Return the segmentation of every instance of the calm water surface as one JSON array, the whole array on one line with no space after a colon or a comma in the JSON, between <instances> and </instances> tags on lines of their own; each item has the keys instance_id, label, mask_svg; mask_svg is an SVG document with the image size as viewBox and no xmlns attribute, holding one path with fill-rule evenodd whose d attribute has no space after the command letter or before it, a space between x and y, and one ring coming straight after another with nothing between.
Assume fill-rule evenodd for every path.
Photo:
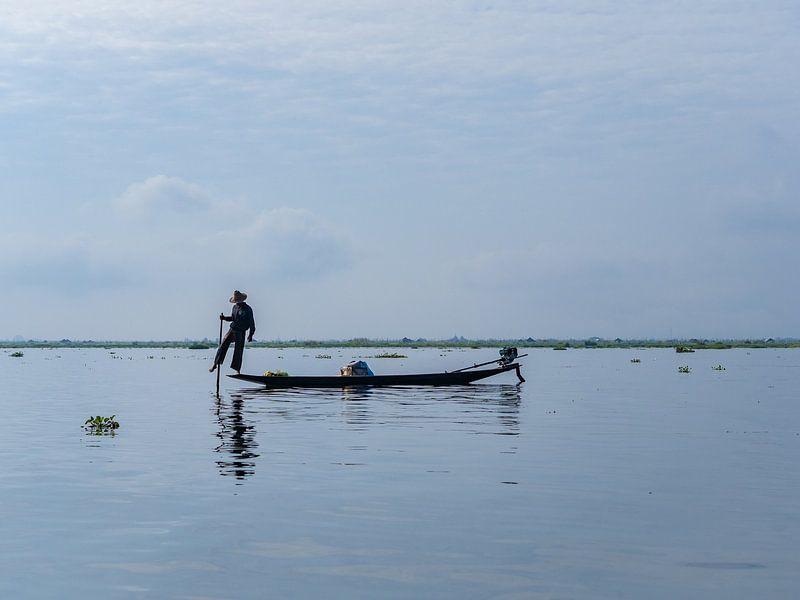
<instances>
[{"instance_id":1,"label":"calm water surface","mask_svg":"<svg viewBox=\"0 0 800 600\"><path fill-rule=\"evenodd\" d=\"M800 593L800 493L800 350L703 351L688 355L666 350L535 350L524 360L525 385L509 374L466 387L267 391L226 379L220 400L213 395L214 377L206 372L212 350L26 350L22 359L0 352L0 399L4 409L0 432L0 598L260 599L265 598L797 598ZM332 374L353 357L374 355L375 350L247 350L245 372L283 369L293 374ZM451 369L494 358L495 350L403 350L408 359L368 359L376 374ZM88 436L80 428L87 415L116 415L122 426L115 437ZM690 375L676 372L680 365L690 365Z\"/></svg>"}]
</instances>

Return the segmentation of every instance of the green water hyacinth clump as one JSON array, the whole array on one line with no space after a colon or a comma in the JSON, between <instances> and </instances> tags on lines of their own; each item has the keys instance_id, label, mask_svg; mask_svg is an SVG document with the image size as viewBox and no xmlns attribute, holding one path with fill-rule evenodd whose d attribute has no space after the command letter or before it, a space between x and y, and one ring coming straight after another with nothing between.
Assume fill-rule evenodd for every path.
<instances>
[{"instance_id":1,"label":"green water hyacinth clump","mask_svg":"<svg viewBox=\"0 0 800 600\"><path fill-rule=\"evenodd\" d=\"M720 364L716 365L718 366L712 366L712 370L721 371L727 370L725 368L725 367Z\"/></svg>"},{"instance_id":2,"label":"green water hyacinth clump","mask_svg":"<svg viewBox=\"0 0 800 600\"><path fill-rule=\"evenodd\" d=\"M678 372L681 373L690 373L691 371L689 367L690 366L679 366L678 368Z\"/></svg>"},{"instance_id":3,"label":"green water hyacinth clump","mask_svg":"<svg viewBox=\"0 0 800 600\"><path fill-rule=\"evenodd\" d=\"M637 358L633 358L629 361L632 363L641 363L641 359Z\"/></svg>"},{"instance_id":4,"label":"green water hyacinth clump","mask_svg":"<svg viewBox=\"0 0 800 600\"><path fill-rule=\"evenodd\" d=\"M20 351L18 351L11 353L10 356L13 357L19 358L24 356L24 353Z\"/></svg>"},{"instance_id":5,"label":"green water hyacinth clump","mask_svg":"<svg viewBox=\"0 0 800 600\"><path fill-rule=\"evenodd\" d=\"M116 420L114 414L110 417L105 417L98 415L87 418L83 426L84 429L88 432L95 435L100 435L109 434L114 435L116 429L120 428L120 424Z\"/></svg>"},{"instance_id":6,"label":"green water hyacinth clump","mask_svg":"<svg viewBox=\"0 0 800 600\"><path fill-rule=\"evenodd\" d=\"M400 354L396 353L384 353L382 354L378 354L373 357L376 358L393 358L397 359L406 358L408 357L405 355Z\"/></svg>"},{"instance_id":7,"label":"green water hyacinth clump","mask_svg":"<svg viewBox=\"0 0 800 600\"><path fill-rule=\"evenodd\" d=\"M286 377L289 375L288 372L282 370L278 370L274 371L269 370L265 372L264 371L264 376L271 377Z\"/></svg>"}]
</instances>

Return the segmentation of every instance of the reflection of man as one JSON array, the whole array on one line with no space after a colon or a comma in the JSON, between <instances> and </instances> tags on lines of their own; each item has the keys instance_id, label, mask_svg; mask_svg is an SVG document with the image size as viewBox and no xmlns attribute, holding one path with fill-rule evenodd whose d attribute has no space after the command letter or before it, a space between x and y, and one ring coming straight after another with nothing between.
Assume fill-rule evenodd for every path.
<instances>
[{"instance_id":1,"label":"reflection of man","mask_svg":"<svg viewBox=\"0 0 800 600\"><path fill-rule=\"evenodd\" d=\"M217 462L221 476L233 476L238 480L243 480L255 473L256 459L258 458L255 426L243 417L243 397L231 393L231 404L227 406L221 402L218 405L218 417L220 428L217 435L221 443L215 450L222 455Z\"/></svg>"},{"instance_id":2,"label":"reflection of man","mask_svg":"<svg viewBox=\"0 0 800 600\"><path fill-rule=\"evenodd\" d=\"M255 329L255 322L252 308L245 301L248 295L236 289L229 301L234 304L230 318L220 314L220 320L231 321L229 330L222 340L215 357L214 362L208 372L212 372L223 363L229 346L233 342L235 346L230 367L240 374L245 343L245 333L249 330L247 341L252 342Z\"/></svg>"}]
</instances>

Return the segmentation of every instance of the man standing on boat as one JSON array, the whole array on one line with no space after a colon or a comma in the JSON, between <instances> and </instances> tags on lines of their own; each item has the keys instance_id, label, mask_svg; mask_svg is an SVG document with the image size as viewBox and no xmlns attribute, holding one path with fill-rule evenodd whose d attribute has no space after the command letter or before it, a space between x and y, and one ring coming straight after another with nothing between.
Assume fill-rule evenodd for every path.
<instances>
[{"instance_id":1,"label":"man standing on boat","mask_svg":"<svg viewBox=\"0 0 800 600\"><path fill-rule=\"evenodd\" d=\"M255 329L255 322L252 308L245 301L248 294L235 290L229 301L234 304L230 318L220 314L220 320L231 321L229 330L222 340L215 357L213 366L209 368L209 373L213 371L224 362L227 351L232 341L235 346L230 367L240 374L245 343L245 334L249 330L247 341L252 342Z\"/></svg>"}]
</instances>

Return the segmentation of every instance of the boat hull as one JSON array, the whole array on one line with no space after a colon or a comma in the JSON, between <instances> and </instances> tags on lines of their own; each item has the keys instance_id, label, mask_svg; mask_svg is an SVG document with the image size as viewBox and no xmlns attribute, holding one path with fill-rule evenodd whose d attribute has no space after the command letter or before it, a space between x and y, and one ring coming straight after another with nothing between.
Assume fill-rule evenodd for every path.
<instances>
[{"instance_id":1,"label":"boat hull","mask_svg":"<svg viewBox=\"0 0 800 600\"><path fill-rule=\"evenodd\" d=\"M519 364L515 363L491 369L468 371L421 374L363 376L264 376L241 374L228 375L234 379L260 384L272 389L279 389L296 387L303 388L337 388L363 386L430 386L465 385L478 380L490 377L519 368Z\"/></svg>"}]
</instances>

